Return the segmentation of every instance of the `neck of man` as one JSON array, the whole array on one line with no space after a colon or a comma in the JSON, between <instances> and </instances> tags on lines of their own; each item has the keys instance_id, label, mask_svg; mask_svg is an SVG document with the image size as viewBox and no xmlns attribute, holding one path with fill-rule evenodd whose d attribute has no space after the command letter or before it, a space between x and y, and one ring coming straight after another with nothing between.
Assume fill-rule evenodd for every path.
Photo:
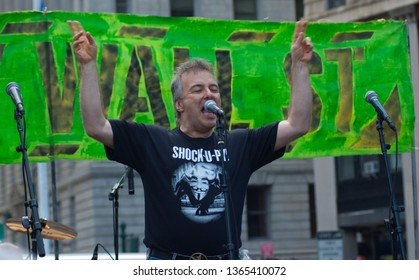
<instances>
[{"instance_id":1,"label":"neck of man","mask_svg":"<svg viewBox=\"0 0 419 280\"><path fill-rule=\"evenodd\" d=\"M188 127L182 124L179 127L180 130L185 134L192 138L207 138L211 136L213 131L213 129L206 129L200 130L188 128Z\"/></svg>"}]
</instances>

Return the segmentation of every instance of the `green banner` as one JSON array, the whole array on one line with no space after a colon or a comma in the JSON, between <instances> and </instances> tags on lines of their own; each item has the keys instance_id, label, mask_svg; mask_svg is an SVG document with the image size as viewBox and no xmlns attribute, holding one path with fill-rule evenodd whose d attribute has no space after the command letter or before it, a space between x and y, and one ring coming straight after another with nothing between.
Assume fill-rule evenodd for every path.
<instances>
[{"instance_id":1,"label":"green banner","mask_svg":"<svg viewBox=\"0 0 419 280\"><path fill-rule=\"evenodd\" d=\"M191 57L204 57L214 64L222 95L222 107L226 114L229 129L258 127L270 122L286 118L290 93L290 46L295 26L294 22L239 21L196 18L171 18L138 15L59 12L33 12L0 13L0 88L5 89L11 81L19 84L25 109L26 145L29 161L36 162L59 158L78 160L89 159L97 160L105 159L103 146L88 137L83 130L79 105L79 81L77 65L72 48L72 35L66 20L77 20L93 35L99 47L98 64L101 91L107 117L156 124L173 129L176 124L170 89L170 82L176 66ZM379 138L376 126L377 113L365 99L366 92L373 90L397 127L399 152L410 152L413 145L414 117L414 97L412 88L406 22L381 20L361 23L333 23L323 22L309 23L306 34L314 43L314 56L309 66L314 102L310 133L291 144L284 157L293 158L370 154L381 154ZM4 93L0 107L1 150L0 163L16 163L21 161L21 153L16 151L21 142L13 101ZM396 135L384 124L384 134L391 153L395 152Z\"/></svg>"}]
</instances>

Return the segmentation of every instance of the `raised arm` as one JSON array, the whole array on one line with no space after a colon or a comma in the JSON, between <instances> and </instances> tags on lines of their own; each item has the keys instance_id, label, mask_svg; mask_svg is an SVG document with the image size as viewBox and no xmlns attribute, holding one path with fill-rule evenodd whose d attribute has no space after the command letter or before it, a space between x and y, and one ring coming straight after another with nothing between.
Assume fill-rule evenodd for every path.
<instances>
[{"instance_id":1,"label":"raised arm","mask_svg":"<svg viewBox=\"0 0 419 280\"><path fill-rule=\"evenodd\" d=\"M295 31L291 48L292 65L291 68L291 90L290 105L287 120L281 121L278 125L277 140L276 138L275 150L279 149L307 133L309 129L312 111L312 96L309 75L308 64L312 57L312 51L313 47L310 38L304 38L306 29L308 23L305 21L299 21L296 25Z\"/></svg>"},{"instance_id":2,"label":"raised arm","mask_svg":"<svg viewBox=\"0 0 419 280\"><path fill-rule=\"evenodd\" d=\"M78 21L67 21L73 35L73 45L75 54L80 67L80 100L83 125L86 132L89 136L109 147L113 149L113 133L109 122L105 117L103 109L102 99L100 94L96 60L97 52L97 46L93 38L89 32L85 32Z\"/></svg>"}]
</instances>

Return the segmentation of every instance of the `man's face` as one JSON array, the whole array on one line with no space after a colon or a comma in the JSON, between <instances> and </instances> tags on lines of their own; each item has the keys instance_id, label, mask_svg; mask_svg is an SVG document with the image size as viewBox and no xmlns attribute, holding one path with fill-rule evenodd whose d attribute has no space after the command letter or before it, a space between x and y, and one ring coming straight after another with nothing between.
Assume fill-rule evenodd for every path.
<instances>
[{"instance_id":1,"label":"man's face","mask_svg":"<svg viewBox=\"0 0 419 280\"><path fill-rule=\"evenodd\" d=\"M206 100L214 100L219 107L221 102L219 89L217 81L212 74L206 71L201 70L199 71L192 71L182 75L182 86L183 90L181 99L176 102L177 111L181 112L181 128L186 129L187 132L198 133L205 133L212 130L212 129L216 124L217 117L213 114L204 111L204 105Z\"/></svg>"},{"instance_id":2,"label":"man's face","mask_svg":"<svg viewBox=\"0 0 419 280\"><path fill-rule=\"evenodd\" d=\"M210 181L214 180L217 174L213 169L205 165L198 164L193 167L185 174L187 178L193 194L195 198L199 201L203 199L207 194L209 190L210 185Z\"/></svg>"}]
</instances>

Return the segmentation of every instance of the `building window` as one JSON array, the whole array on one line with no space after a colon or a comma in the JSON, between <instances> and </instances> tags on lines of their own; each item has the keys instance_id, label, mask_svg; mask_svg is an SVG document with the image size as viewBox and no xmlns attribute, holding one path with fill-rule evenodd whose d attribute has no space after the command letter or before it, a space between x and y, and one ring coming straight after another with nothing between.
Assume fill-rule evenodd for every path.
<instances>
[{"instance_id":1,"label":"building window","mask_svg":"<svg viewBox=\"0 0 419 280\"><path fill-rule=\"evenodd\" d=\"M339 182L354 179L355 177L355 168L354 159L356 159L352 156L345 156L341 157L337 157L336 159L337 173L337 179Z\"/></svg>"},{"instance_id":2,"label":"building window","mask_svg":"<svg viewBox=\"0 0 419 280\"><path fill-rule=\"evenodd\" d=\"M378 155L361 155L363 156L340 157L336 158L337 182L337 199L338 213L344 213L367 210L378 208L387 207L389 202L387 186L388 186L388 177L383 156ZM391 179L394 184L394 193L398 202L403 201L403 182L401 174L401 169L395 170L395 164L390 162L391 172ZM394 155L392 158L395 163L396 158ZM352 162L348 161L352 158Z\"/></svg>"},{"instance_id":3,"label":"building window","mask_svg":"<svg viewBox=\"0 0 419 280\"><path fill-rule=\"evenodd\" d=\"M254 238L267 237L267 196L269 188L268 186L249 186L247 192L247 215L248 231L248 235L249 239Z\"/></svg>"},{"instance_id":4,"label":"building window","mask_svg":"<svg viewBox=\"0 0 419 280\"><path fill-rule=\"evenodd\" d=\"M128 7L127 0L116 0L115 5L116 3L116 12L119 13L127 13L128 11Z\"/></svg>"},{"instance_id":5,"label":"building window","mask_svg":"<svg viewBox=\"0 0 419 280\"><path fill-rule=\"evenodd\" d=\"M243 20L255 20L257 19L257 15L256 0L234 0L234 19Z\"/></svg>"},{"instance_id":6,"label":"building window","mask_svg":"<svg viewBox=\"0 0 419 280\"><path fill-rule=\"evenodd\" d=\"M296 15L296 19L299 20L303 18L304 16L304 0L297 0L295 1Z\"/></svg>"},{"instance_id":7,"label":"building window","mask_svg":"<svg viewBox=\"0 0 419 280\"><path fill-rule=\"evenodd\" d=\"M174 17L190 17L194 16L194 9L193 0L185 0L181 1L177 0L171 0L170 2L171 16Z\"/></svg>"},{"instance_id":8,"label":"building window","mask_svg":"<svg viewBox=\"0 0 419 280\"><path fill-rule=\"evenodd\" d=\"M315 188L314 184L310 184L308 185L309 205L309 209L310 229L310 234L311 238L316 238L317 234L317 220L316 215L317 217L316 210L316 206L315 199L316 201L315 194Z\"/></svg>"},{"instance_id":9,"label":"building window","mask_svg":"<svg viewBox=\"0 0 419 280\"><path fill-rule=\"evenodd\" d=\"M327 7L328 9L332 9L338 7L346 5L346 0L328 0L327 3L328 6Z\"/></svg>"},{"instance_id":10,"label":"building window","mask_svg":"<svg viewBox=\"0 0 419 280\"><path fill-rule=\"evenodd\" d=\"M359 156L361 176L365 178L368 178L376 176L380 171L380 163L379 159L377 155L367 155L363 156Z\"/></svg>"}]
</instances>

